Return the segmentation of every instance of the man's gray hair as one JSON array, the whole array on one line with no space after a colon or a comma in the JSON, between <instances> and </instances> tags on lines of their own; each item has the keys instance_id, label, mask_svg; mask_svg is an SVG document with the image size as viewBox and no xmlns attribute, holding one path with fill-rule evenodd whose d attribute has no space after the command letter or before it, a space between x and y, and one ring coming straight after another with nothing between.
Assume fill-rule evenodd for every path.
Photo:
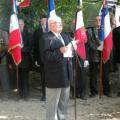
<instances>
[{"instance_id":1,"label":"man's gray hair","mask_svg":"<svg viewBox=\"0 0 120 120\"><path fill-rule=\"evenodd\" d=\"M52 16L51 15L48 19L48 24L55 22L61 22L62 21L60 17L56 15Z\"/></svg>"}]
</instances>

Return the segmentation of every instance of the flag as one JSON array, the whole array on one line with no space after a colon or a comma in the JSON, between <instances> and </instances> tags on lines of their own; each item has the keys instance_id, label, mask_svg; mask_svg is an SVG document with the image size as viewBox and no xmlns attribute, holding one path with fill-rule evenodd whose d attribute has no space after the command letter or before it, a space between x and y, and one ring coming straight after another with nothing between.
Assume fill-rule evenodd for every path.
<instances>
[{"instance_id":1,"label":"flag","mask_svg":"<svg viewBox=\"0 0 120 120\"><path fill-rule=\"evenodd\" d=\"M102 52L103 56L101 57L103 57L103 61L106 62L108 60L109 60L110 55L112 48L113 45L112 40L112 31L110 23L110 19L108 7L106 3L107 2L104 2L103 7L101 11L101 23L99 37L101 41L102 39L103 43L103 47Z\"/></svg>"},{"instance_id":2,"label":"flag","mask_svg":"<svg viewBox=\"0 0 120 120\"><path fill-rule=\"evenodd\" d=\"M48 17L56 15L55 9L54 0L49 0L48 3Z\"/></svg>"},{"instance_id":3,"label":"flag","mask_svg":"<svg viewBox=\"0 0 120 120\"><path fill-rule=\"evenodd\" d=\"M103 4L99 14L101 17L101 22L100 29L98 29L98 33L99 39L103 45L104 37L104 21L105 11L103 6ZM101 52L103 49L102 47Z\"/></svg>"},{"instance_id":4,"label":"flag","mask_svg":"<svg viewBox=\"0 0 120 120\"><path fill-rule=\"evenodd\" d=\"M8 47L8 51L11 55L12 54L13 59L16 65L18 65L21 61L22 57L21 59L21 43L20 45L21 41L21 35L18 22L17 14L15 13L14 8L16 1L17 0L14 0L13 3L13 11L14 11L11 15L10 20L10 27L9 34Z\"/></svg>"},{"instance_id":5,"label":"flag","mask_svg":"<svg viewBox=\"0 0 120 120\"><path fill-rule=\"evenodd\" d=\"M30 3L30 0L18 0L18 6L21 7L28 7Z\"/></svg>"},{"instance_id":6,"label":"flag","mask_svg":"<svg viewBox=\"0 0 120 120\"><path fill-rule=\"evenodd\" d=\"M74 34L75 40L79 40L79 42L77 44L77 52L79 56L80 56L82 60L85 60L86 59L86 55L85 44L87 40L86 30L84 26L83 18L83 14L81 9L80 8L77 12L76 17L76 22L75 33ZM80 1L77 2L80 3ZM81 2L82 4L82 1Z\"/></svg>"},{"instance_id":7,"label":"flag","mask_svg":"<svg viewBox=\"0 0 120 120\"><path fill-rule=\"evenodd\" d=\"M48 32L49 31L48 28L48 18L51 16L55 16L56 15L55 8L54 0L48 0L48 12L46 24L46 28L45 31Z\"/></svg>"},{"instance_id":8,"label":"flag","mask_svg":"<svg viewBox=\"0 0 120 120\"><path fill-rule=\"evenodd\" d=\"M28 7L30 3L30 0L16 0L16 5L20 7ZM11 4L13 4L13 1L15 0L11 0Z\"/></svg>"},{"instance_id":9,"label":"flag","mask_svg":"<svg viewBox=\"0 0 120 120\"><path fill-rule=\"evenodd\" d=\"M120 25L120 6L117 5L115 9L115 17L116 23L116 27L119 27Z\"/></svg>"}]
</instances>

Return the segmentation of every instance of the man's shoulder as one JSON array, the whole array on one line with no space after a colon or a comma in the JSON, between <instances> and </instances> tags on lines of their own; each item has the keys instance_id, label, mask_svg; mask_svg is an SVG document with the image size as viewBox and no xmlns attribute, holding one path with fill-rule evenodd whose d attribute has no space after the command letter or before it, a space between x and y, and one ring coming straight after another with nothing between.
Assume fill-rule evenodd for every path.
<instances>
[{"instance_id":1,"label":"man's shoulder","mask_svg":"<svg viewBox=\"0 0 120 120\"><path fill-rule=\"evenodd\" d=\"M54 36L54 34L50 32L44 32L42 36L44 38L49 38L53 36Z\"/></svg>"},{"instance_id":2,"label":"man's shoulder","mask_svg":"<svg viewBox=\"0 0 120 120\"><path fill-rule=\"evenodd\" d=\"M86 27L86 30L89 31L96 29L96 28L92 26L90 27Z\"/></svg>"},{"instance_id":3,"label":"man's shoulder","mask_svg":"<svg viewBox=\"0 0 120 120\"><path fill-rule=\"evenodd\" d=\"M119 36L120 30L120 26L115 28L114 27L113 31L112 31L114 35L116 34L117 35L118 34Z\"/></svg>"},{"instance_id":4,"label":"man's shoulder","mask_svg":"<svg viewBox=\"0 0 120 120\"><path fill-rule=\"evenodd\" d=\"M86 31L88 35L92 35L92 29L93 31L94 27L88 27L87 26Z\"/></svg>"},{"instance_id":5,"label":"man's shoulder","mask_svg":"<svg viewBox=\"0 0 120 120\"><path fill-rule=\"evenodd\" d=\"M43 31L41 27L37 28L34 30L34 33L38 33L42 31Z\"/></svg>"},{"instance_id":6,"label":"man's shoulder","mask_svg":"<svg viewBox=\"0 0 120 120\"><path fill-rule=\"evenodd\" d=\"M70 37L70 34L67 32L61 32L62 37L63 36Z\"/></svg>"}]
</instances>

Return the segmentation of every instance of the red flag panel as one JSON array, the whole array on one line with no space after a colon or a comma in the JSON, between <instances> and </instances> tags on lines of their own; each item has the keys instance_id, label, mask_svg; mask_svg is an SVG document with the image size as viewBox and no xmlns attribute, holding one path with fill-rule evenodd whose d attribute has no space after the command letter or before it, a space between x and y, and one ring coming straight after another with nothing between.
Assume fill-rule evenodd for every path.
<instances>
[{"instance_id":1,"label":"red flag panel","mask_svg":"<svg viewBox=\"0 0 120 120\"><path fill-rule=\"evenodd\" d=\"M28 7L30 3L30 0L22 0L22 2L18 5L21 7Z\"/></svg>"},{"instance_id":2,"label":"red flag panel","mask_svg":"<svg viewBox=\"0 0 120 120\"><path fill-rule=\"evenodd\" d=\"M8 45L8 53L9 51L12 55L14 61L17 66L21 61L22 57L21 59L21 35L19 27L18 20L16 14L13 14L11 15L10 24L9 38Z\"/></svg>"},{"instance_id":3,"label":"red flag panel","mask_svg":"<svg viewBox=\"0 0 120 120\"><path fill-rule=\"evenodd\" d=\"M109 60L112 49L113 45L112 40L112 33L111 31L107 37L106 37L104 41L103 54L103 60L105 63L108 59Z\"/></svg>"},{"instance_id":4,"label":"red flag panel","mask_svg":"<svg viewBox=\"0 0 120 120\"><path fill-rule=\"evenodd\" d=\"M84 26L83 18L82 11L78 11L77 13L76 24L76 30L74 34L75 38L75 40L79 40L79 42L77 44L77 52L79 56L80 56L82 60L85 60L86 59L86 55L85 44L87 40L87 36L85 27Z\"/></svg>"}]
</instances>

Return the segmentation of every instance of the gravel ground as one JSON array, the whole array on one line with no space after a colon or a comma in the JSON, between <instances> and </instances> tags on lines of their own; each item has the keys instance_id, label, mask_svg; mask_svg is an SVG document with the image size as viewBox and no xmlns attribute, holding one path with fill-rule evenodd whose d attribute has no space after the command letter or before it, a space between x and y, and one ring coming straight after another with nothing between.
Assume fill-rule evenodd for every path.
<instances>
[{"instance_id":1,"label":"gravel ground","mask_svg":"<svg viewBox=\"0 0 120 120\"><path fill-rule=\"evenodd\" d=\"M76 102L76 120L120 120L120 98L115 97L109 98L108 98L104 96L100 99L98 97L90 99L84 100L77 99ZM35 99L29 98L30 99L26 101L22 100L16 100L0 101L0 120L45 120L45 102L41 102L39 99ZM70 100L69 103L68 120L75 120L75 102L74 100Z\"/></svg>"},{"instance_id":2,"label":"gravel ground","mask_svg":"<svg viewBox=\"0 0 120 120\"><path fill-rule=\"evenodd\" d=\"M70 99L69 103L68 120L75 120L75 110L76 112L76 120L120 120L120 97L116 97L116 81L112 79L116 77L116 74L111 74L111 78L112 78L111 82L112 90L112 96L113 97L109 98L105 96L102 96L101 99L97 96L94 98L89 98L89 96L87 100L76 99L76 110L75 107L75 100ZM22 100L17 97L17 93L13 92L11 96L8 100L2 100L2 98L1 96L0 103L0 120L45 120L45 115L46 109L45 102L41 102L40 99L40 90L39 86L37 82L33 84L31 80L32 88L31 86L30 96L28 100ZM35 77L33 74L31 79L36 79L36 75ZM38 79L38 76L37 77Z\"/></svg>"}]
</instances>

